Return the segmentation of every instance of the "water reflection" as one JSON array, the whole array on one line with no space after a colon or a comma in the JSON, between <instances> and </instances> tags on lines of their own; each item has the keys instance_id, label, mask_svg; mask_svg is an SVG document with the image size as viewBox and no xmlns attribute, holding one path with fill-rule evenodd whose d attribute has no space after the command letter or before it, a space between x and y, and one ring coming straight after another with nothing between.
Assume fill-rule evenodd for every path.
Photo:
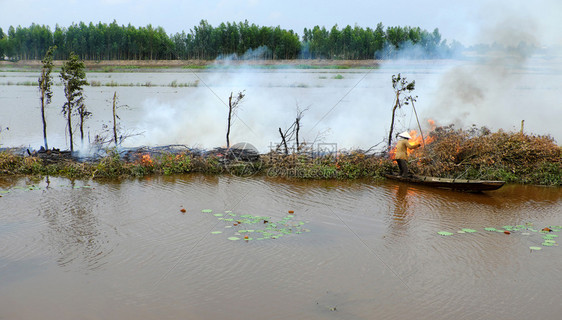
<instances>
[{"instance_id":1,"label":"water reflection","mask_svg":"<svg viewBox=\"0 0 562 320\"><path fill-rule=\"evenodd\" d=\"M86 309L93 318L143 319L218 318L248 319L258 314L276 314L280 318L357 318L432 319L461 318L484 306L495 313L545 317L557 310L562 270L562 249L554 247L531 253L528 248L541 236L485 232L483 227L532 222L537 225L562 224L562 189L513 186L486 194L469 194L382 181L297 181L259 177L245 178L225 176L179 175L118 181L73 181L57 178L39 181L23 178L2 180L6 188L36 184L40 189L17 189L0 198L0 318L24 318L25 312L37 314L54 304L65 313L52 310L53 319L82 318ZM232 224L218 219L226 209L236 214L267 215L278 221L294 209L297 220L305 221L310 232L261 241L229 241L237 230ZM462 228L479 229L475 234L456 234ZM443 237L436 233L441 230L455 231L455 236ZM542 309L527 303L537 299L543 302ZM203 213L201 209L212 209L213 213Z\"/></svg>"},{"instance_id":2,"label":"water reflection","mask_svg":"<svg viewBox=\"0 0 562 320\"><path fill-rule=\"evenodd\" d=\"M112 248L109 244L110 235L100 225L99 219L94 213L93 209L98 201L92 192L85 190L81 192L60 192L60 190L49 190L49 182L47 182L40 205L40 216L46 221L48 228L44 232L43 237L52 251L58 255L57 262L61 267L66 267L72 264L77 265L73 268L83 268L93 270L103 265L103 258L112 253ZM72 180L69 187L73 190L78 187Z\"/></svg>"},{"instance_id":3,"label":"water reflection","mask_svg":"<svg viewBox=\"0 0 562 320\"><path fill-rule=\"evenodd\" d=\"M404 184L398 184L397 187L393 188L395 192L395 208L393 214L393 220L404 223L409 210L409 202L408 198L411 196L415 196L415 192L408 189L408 185Z\"/></svg>"}]
</instances>

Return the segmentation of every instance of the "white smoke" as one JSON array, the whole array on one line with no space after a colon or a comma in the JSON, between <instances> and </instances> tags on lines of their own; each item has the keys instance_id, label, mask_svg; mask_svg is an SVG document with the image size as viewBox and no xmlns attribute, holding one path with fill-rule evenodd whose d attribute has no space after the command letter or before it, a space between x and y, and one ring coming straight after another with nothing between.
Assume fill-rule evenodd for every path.
<instances>
[{"instance_id":1,"label":"white smoke","mask_svg":"<svg viewBox=\"0 0 562 320\"><path fill-rule=\"evenodd\" d=\"M477 51L465 51L466 59L444 73L435 86L435 92L426 113L444 125L451 123L462 129L473 124L479 126L486 126L494 130L501 129L509 131L518 131L522 120L525 120L525 132L529 133L562 137L562 133L558 122L562 115L557 101L556 92L560 89L560 85L551 75L560 74L559 58L544 55L544 51L539 50L540 42L535 36L541 33L534 21L515 15L499 17L497 25L482 25L480 37L491 44L483 54Z\"/></svg>"}]
</instances>

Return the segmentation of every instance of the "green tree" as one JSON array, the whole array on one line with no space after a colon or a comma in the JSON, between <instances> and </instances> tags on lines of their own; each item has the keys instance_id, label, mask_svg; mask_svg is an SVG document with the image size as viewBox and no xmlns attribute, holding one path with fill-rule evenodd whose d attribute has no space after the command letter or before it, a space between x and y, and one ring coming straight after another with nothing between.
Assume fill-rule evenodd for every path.
<instances>
[{"instance_id":1,"label":"green tree","mask_svg":"<svg viewBox=\"0 0 562 320\"><path fill-rule=\"evenodd\" d=\"M46 128L47 126L45 114L45 110L48 104L50 104L52 96L52 91L51 87L53 83L53 80L51 74L53 67L53 56L56 46L51 46L46 53L42 61L42 65L41 74L38 80L40 93L41 109L42 122L43 126L44 145L45 149L48 149L47 135Z\"/></svg>"},{"instance_id":2,"label":"green tree","mask_svg":"<svg viewBox=\"0 0 562 320\"><path fill-rule=\"evenodd\" d=\"M1 27L0 29L0 60L4 60L6 43L7 43L7 39Z\"/></svg>"},{"instance_id":3,"label":"green tree","mask_svg":"<svg viewBox=\"0 0 562 320\"><path fill-rule=\"evenodd\" d=\"M62 109L62 113L66 116L70 143L70 150L74 152L73 141L72 116L73 112L76 108L79 114L81 121L80 126L82 142L83 140L83 128L84 120L91 114L86 109L84 103L83 86L87 85L85 69L85 65L73 51L70 54L69 60L63 63L60 74L63 83L66 100Z\"/></svg>"}]
</instances>

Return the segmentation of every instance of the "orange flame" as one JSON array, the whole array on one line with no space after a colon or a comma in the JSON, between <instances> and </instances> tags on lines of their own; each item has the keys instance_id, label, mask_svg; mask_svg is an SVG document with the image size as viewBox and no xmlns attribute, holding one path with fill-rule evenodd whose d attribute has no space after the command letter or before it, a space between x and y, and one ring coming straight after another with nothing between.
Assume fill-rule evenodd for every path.
<instances>
[{"instance_id":1,"label":"orange flame","mask_svg":"<svg viewBox=\"0 0 562 320\"><path fill-rule=\"evenodd\" d=\"M153 164L153 160L151 158L149 154L145 154L142 156L141 163L143 165L151 165Z\"/></svg>"},{"instance_id":2,"label":"orange flame","mask_svg":"<svg viewBox=\"0 0 562 320\"><path fill-rule=\"evenodd\" d=\"M435 139L431 136L425 136L424 135L423 140L421 134L420 136L416 130L412 130L408 132L412 138L408 140L411 145L418 144L422 146L432 143ZM430 126L430 132L434 131L436 127L435 122L434 120L429 119L428 122ZM390 152L390 158L393 159L395 158L396 150L396 146L394 146L394 147ZM407 154L410 155L416 149L407 149Z\"/></svg>"}]
</instances>

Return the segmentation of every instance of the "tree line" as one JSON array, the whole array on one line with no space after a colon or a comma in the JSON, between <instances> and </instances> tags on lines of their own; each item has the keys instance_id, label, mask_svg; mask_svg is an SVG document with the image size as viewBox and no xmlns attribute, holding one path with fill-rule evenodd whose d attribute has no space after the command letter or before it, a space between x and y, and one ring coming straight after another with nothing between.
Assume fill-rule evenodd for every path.
<instances>
[{"instance_id":1,"label":"tree line","mask_svg":"<svg viewBox=\"0 0 562 320\"><path fill-rule=\"evenodd\" d=\"M342 59L359 60L363 59L422 58L447 58L458 43L454 41L450 46L441 36L437 28L431 32L417 27L384 27L381 22L374 29L348 26L340 29L336 24L330 29L316 26L311 29L304 28L302 38L292 30L286 30L279 27L258 26L247 21L236 23L222 23L216 27L203 20L189 31L168 35L162 27L154 27L150 24L145 27L118 25L116 20L109 24L103 23L75 23L67 28L57 25L53 32L49 26L33 24L29 27L10 26L6 34L0 27L0 59L19 60L41 60L52 45L58 47L53 56L55 60L67 60L73 51L82 60L160 60L193 59L213 60L235 55L240 59Z\"/></svg>"}]
</instances>

